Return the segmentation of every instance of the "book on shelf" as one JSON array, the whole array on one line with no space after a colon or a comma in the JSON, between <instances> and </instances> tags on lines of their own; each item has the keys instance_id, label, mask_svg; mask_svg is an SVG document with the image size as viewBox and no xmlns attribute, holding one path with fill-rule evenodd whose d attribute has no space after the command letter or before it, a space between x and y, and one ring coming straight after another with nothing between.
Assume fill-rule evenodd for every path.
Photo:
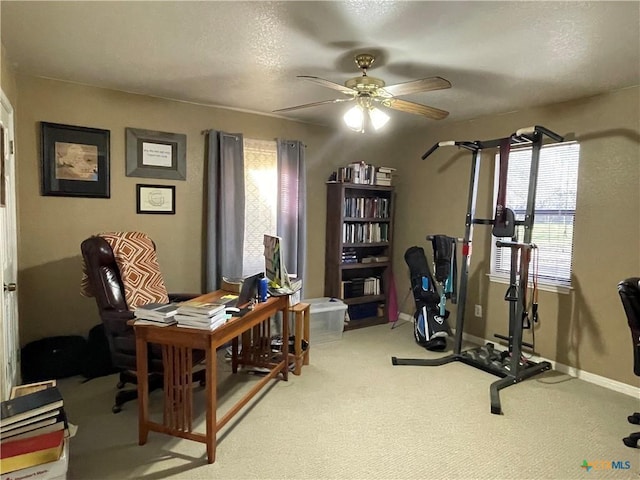
<instances>
[{"instance_id":1,"label":"book on shelf","mask_svg":"<svg viewBox=\"0 0 640 480\"><path fill-rule=\"evenodd\" d=\"M362 263L377 263L388 262L390 257L386 256L367 256L362 259Z\"/></svg>"},{"instance_id":2,"label":"book on shelf","mask_svg":"<svg viewBox=\"0 0 640 480\"><path fill-rule=\"evenodd\" d=\"M60 458L63 452L65 437L65 433L63 429L54 431L31 437L3 443L0 452L0 473L4 474L18 470L38 465L56 461Z\"/></svg>"},{"instance_id":3,"label":"book on shelf","mask_svg":"<svg viewBox=\"0 0 640 480\"><path fill-rule=\"evenodd\" d=\"M171 317L175 315L178 307L175 303L164 304L156 303L149 303L151 304L141 305L135 308L134 312L134 316L139 319L161 321L167 321L171 319Z\"/></svg>"},{"instance_id":4,"label":"book on shelf","mask_svg":"<svg viewBox=\"0 0 640 480\"><path fill-rule=\"evenodd\" d=\"M52 387L55 387L57 383L55 379L51 379L53 380L49 380L38 382L22 385L12 387L10 395L10 399L32 393Z\"/></svg>"},{"instance_id":5,"label":"book on shelf","mask_svg":"<svg viewBox=\"0 0 640 480\"><path fill-rule=\"evenodd\" d=\"M182 303L179 305L176 313L181 315L188 314L194 314L207 316L211 316L225 309L225 303L205 301L195 299L191 299Z\"/></svg>"},{"instance_id":6,"label":"book on shelf","mask_svg":"<svg viewBox=\"0 0 640 480\"><path fill-rule=\"evenodd\" d=\"M56 386L48 388L4 401L0 403L0 431L8 430L9 426L18 422L30 419L63 407L63 398Z\"/></svg>"}]
</instances>

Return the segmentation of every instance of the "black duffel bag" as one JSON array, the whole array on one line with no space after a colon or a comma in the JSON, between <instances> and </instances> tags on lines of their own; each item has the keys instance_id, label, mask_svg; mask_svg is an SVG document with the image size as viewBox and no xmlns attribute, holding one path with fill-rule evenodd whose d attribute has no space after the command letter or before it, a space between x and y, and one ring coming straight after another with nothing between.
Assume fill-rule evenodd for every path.
<instances>
[{"instance_id":1,"label":"black duffel bag","mask_svg":"<svg viewBox=\"0 0 640 480\"><path fill-rule=\"evenodd\" d=\"M31 342L24 346L21 351L21 367L23 383L28 383L80 375L83 371L83 366L87 356L87 340L82 336L76 335L48 337Z\"/></svg>"}]
</instances>

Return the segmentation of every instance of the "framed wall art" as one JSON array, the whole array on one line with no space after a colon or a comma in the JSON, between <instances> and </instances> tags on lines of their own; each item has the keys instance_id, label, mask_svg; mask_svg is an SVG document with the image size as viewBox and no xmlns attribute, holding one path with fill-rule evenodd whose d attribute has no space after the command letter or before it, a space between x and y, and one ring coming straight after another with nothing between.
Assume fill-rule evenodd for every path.
<instances>
[{"instance_id":1,"label":"framed wall art","mask_svg":"<svg viewBox=\"0 0 640 480\"><path fill-rule=\"evenodd\" d=\"M64 196L110 198L110 131L101 129L76 126L45 122L40 122L41 130L42 182L42 196Z\"/></svg>"},{"instance_id":2,"label":"framed wall art","mask_svg":"<svg viewBox=\"0 0 640 480\"><path fill-rule=\"evenodd\" d=\"M186 180L186 135L130 128L125 128L126 140L126 175L136 177L181 180Z\"/></svg>"},{"instance_id":3,"label":"framed wall art","mask_svg":"<svg viewBox=\"0 0 640 480\"><path fill-rule=\"evenodd\" d=\"M136 212L139 214L175 214L175 186L165 185L158 185L136 184Z\"/></svg>"}]
</instances>

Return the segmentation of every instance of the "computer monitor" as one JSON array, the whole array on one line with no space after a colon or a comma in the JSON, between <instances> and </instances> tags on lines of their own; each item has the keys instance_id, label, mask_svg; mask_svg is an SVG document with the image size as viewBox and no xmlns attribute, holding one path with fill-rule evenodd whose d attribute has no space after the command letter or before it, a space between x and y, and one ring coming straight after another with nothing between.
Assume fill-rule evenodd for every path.
<instances>
[{"instance_id":1,"label":"computer monitor","mask_svg":"<svg viewBox=\"0 0 640 480\"><path fill-rule=\"evenodd\" d=\"M264 277L264 272L260 272L253 275L247 277L243 280L241 289L235 306L239 307L243 306L249 302L256 297L258 289L258 280Z\"/></svg>"},{"instance_id":2,"label":"computer monitor","mask_svg":"<svg viewBox=\"0 0 640 480\"><path fill-rule=\"evenodd\" d=\"M250 302L253 298L257 296L258 284L259 279L264 278L264 272L259 272L245 278L242 282L239 295L223 301L221 302L227 307L240 307Z\"/></svg>"}]
</instances>

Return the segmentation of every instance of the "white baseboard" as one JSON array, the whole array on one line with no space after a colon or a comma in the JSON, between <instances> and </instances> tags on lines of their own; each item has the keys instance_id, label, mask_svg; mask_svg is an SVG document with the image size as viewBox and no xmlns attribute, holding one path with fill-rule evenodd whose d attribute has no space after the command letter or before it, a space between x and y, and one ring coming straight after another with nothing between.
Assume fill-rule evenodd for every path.
<instances>
[{"instance_id":1,"label":"white baseboard","mask_svg":"<svg viewBox=\"0 0 640 480\"><path fill-rule=\"evenodd\" d=\"M640 398L640 387L630 385L611 379L585 371L579 369L571 366L565 365L556 361L540 357L534 356L530 359L535 362L545 361L549 362L554 370L585 381L591 383L598 385L611 390L631 396L635 398ZM478 345L483 345L491 341L467 333L463 333L463 340ZM399 319L413 323L413 317L405 313L400 313Z\"/></svg>"}]
</instances>

